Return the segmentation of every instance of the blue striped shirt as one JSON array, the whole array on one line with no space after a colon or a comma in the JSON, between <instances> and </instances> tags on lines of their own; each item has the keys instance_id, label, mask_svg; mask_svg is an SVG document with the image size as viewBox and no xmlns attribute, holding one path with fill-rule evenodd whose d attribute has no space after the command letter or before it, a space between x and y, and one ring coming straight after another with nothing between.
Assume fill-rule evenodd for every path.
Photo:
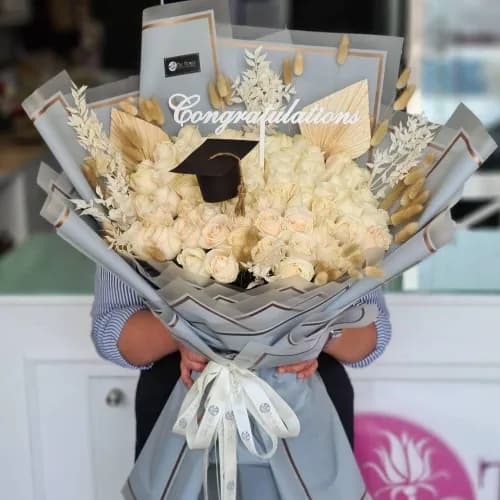
<instances>
[{"instance_id":1,"label":"blue striped shirt","mask_svg":"<svg viewBox=\"0 0 500 500\"><path fill-rule=\"evenodd\" d=\"M95 280L95 295L91 313L92 317L92 338L99 355L106 359L124 367L133 368L147 369L152 365L136 367L130 364L122 356L117 345L122 329L129 318L138 311L147 309L141 297L131 288L115 275L102 268L97 268ZM379 288L361 298L359 303L377 304L380 313L375 323L377 331L377 341L375 350L362 360L348 365L354 367L364 367L370 364L383 353L391 337L391 324L384 297Z\"/></svg>"}]
</instances>

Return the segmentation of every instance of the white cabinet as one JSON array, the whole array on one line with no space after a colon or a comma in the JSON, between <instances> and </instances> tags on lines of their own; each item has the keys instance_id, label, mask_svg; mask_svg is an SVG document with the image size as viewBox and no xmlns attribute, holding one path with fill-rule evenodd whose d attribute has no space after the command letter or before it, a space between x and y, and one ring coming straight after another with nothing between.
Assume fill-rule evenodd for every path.
<instances>
[{"instance_id":1,"label":"white cabinet","mask_svg":"<svg viewBox=\"0 0 500 500\"><path fill-rule=\"evenodd\" d=\"M120 368L98 359L90 339L90 297L5 297L0 299L0 310L3 360L0 364L0 480L2 487L0 498L18 500L119 500L121 487L133 463L135 434L134 401L137 372ZM119 391L122 400L108 405L105 398L113 391Z\"/></svg>"},{"instance_id":2,"label":"white cabinet","mask_svg":"<svg viewBox=\"0 0 500 500\"><path fill-rule=\"evenodd\" d=\"M500 428L498 421L500 406L500 297L404 296L395 295L388 298L394 326L393 340L383 358L367 369L350 371L355 386L358 417L358 458L374 492L385 489L377 496L378 500L398 499L428 500L432 497L428 488L434 488L439 499L488 500L498 497L500 462ZM90 339L90 297L0 298L0 310L3 356L0 365L0 466L1 498L16 500L119 500L121 486L133 462L135 432L134 401L137 372L119 368L98 359ZM368 477L371 462L383 473L389 467L406 467L399 483L386 484L377 474ZM405 453L404 439L420 443L420 453ZM424 465L426 454L430 455L428 471L418 481L413 477ZM383 464L377 463L376 450L385 449L390 460ZM405 489L405 475L415 483ZM392 445L387 433L393 434ZM402 464L408 458L411 465Z\"/></svg>"}]
</instances>

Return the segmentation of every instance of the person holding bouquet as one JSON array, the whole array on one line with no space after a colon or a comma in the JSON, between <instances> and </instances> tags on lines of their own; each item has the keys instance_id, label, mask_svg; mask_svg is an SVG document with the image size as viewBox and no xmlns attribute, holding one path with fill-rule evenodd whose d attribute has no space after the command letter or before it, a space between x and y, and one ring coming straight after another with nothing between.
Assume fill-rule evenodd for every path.
<instances>
[{"instance_id":1,"label":"person holding bouquet","mask_svg":"<svg viewBox=\"0 0 500 500\"><path fill-rule=\"evenodd\" d=\"M177 342L162 322L148 309L139 295L116 276L102 268L97 268L95 284L95 298L92 310L92 337L98 353L104 358L124 367L141 369L136 396L136 459L140 453L153 427L169 396L180 377L189 389L193 383L193 372L202 372L208 360ZM277 370L279 375L295 374L299 380L313 376L317 370L337 411L351 445L354 437L354 394L349 378L342 364L357 367L367 366L383 353L391 337L391 324L385 300L379 289L361 298L360 303L369 303L378 305L379 314L375 322L366 327L332 332L330 339L319 358L281 367Z\"/></svg>"}]
</instances>

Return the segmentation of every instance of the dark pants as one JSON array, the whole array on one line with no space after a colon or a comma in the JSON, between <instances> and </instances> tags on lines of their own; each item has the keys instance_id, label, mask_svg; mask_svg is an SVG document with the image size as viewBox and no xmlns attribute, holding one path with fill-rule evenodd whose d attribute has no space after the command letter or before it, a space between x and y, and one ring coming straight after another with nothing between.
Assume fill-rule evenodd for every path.
<instances>
[{"instance_id":1,"label":"dark pants","mask_svg":"<svg viewBox=\"0 0 500 500\"><path fill-rule=\"evenodd\" d=\"M176 353L166 357L155 363L150 370L142 371L138 383L136 395L136 458L137 458L165 404L180 376L179 366L180 362L180 355ZM328 393L337 411L351 445L353 445L353 436L354 414L353 402L354 398L352 385L344 368L339 362L326 354L322 354L319 359L319 373L322 378Z\"/></svg>"}]
</instances>

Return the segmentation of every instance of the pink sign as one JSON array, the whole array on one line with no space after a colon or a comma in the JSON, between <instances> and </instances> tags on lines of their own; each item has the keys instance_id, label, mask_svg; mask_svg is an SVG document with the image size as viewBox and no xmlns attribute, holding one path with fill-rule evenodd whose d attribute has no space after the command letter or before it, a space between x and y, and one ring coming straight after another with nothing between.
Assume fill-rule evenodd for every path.
<instances>
[{"instance_id":1,"label":"pink sign","mask_svg":"<svg viewBox=\"0 0 500 500\"><path fill-rule=\"evenodd\" d=\"M412 422L397 417L374 413L363 413L356 416L355 429L355 453L369 492L374 499L381 500L474 500L473 487L466 470L456 454L444 441L428 430Z\"/></svg>"}]
</instances>

